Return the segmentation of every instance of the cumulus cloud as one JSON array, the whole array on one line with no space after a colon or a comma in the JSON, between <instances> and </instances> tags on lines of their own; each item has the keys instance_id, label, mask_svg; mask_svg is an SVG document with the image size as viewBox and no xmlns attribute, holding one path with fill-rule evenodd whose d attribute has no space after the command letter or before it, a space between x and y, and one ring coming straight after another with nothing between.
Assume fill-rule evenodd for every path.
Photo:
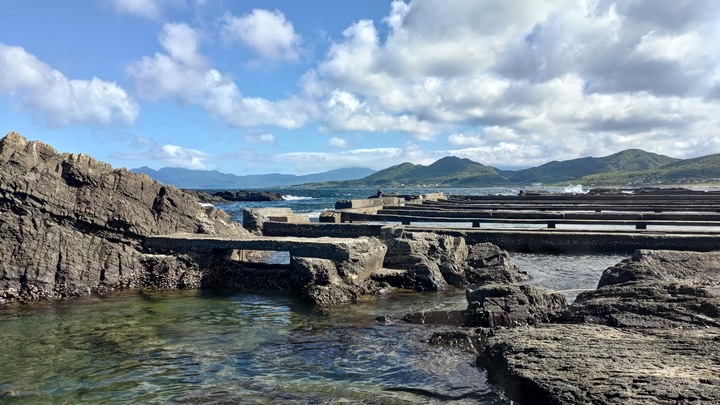
<instances>
[{"instance_id":1,"label":"cumulus cloud","mask_svg":"<svg viewBox=\"0 0 720 405\"><path fill-rule=\"evenodd\" d=\"M263 58L270 61L295 60L299 59L299 48L302 36L295 32L293 25L285 18L284 14L277 10L271 11L259 9L254 9L251 13L239 17L228 14L224 15L222 33L226 40L239 42L255 51Z\"/></svg>"},{"instance_id":2,"label":"cumulus cloud","mask_svg":"<svg viewBox=\"0 0 720 405\"><path fill-rule=\"evenodd\" d=\"M676 156L697 155L704 146L718 152L717 130L720 126L720 61L715 55L720 54L720 3L710 0L667 2L644 0L617 2L606 0L521 0L510 2L487 0L416 0L393 2L389 13L381 23L362 19L347 28L331 46L324 60L300 80L305 93L317 99L323 131L406 132L422 142L444 134L450 145L491 153L509 153L530 163L537 154L553 160L607 154L634 146ZM386 24L388 35L382 35L375 24Z\"/></svg>"},{"instance_id":3,"label":"cumulus cloud","mask_svg":"<svg viewBox=\"0 0 720 405\"><path fill-rule=\"evenodd\" d=\"M145 150L128 153L115 153L110 156L115 159L135 161L152 161L159 164L164 167L178 167L192 169L209 169L205 161L214 157L212 155L199 150L187 148L172 144L168 144L160 145L152 140L144 138L137 138L135 141L138 149L143 149Z\"/></svg>"},{"instance_id":4,"label":"cumulus cloud","mask_svg":"<svg viewBox=\"0 0 720 405\"><path fill-rule=\"evenodd\" d=\"M329 145L334 147L343 148L347 147L348 144L346 140L342 138L336 137L331 137L328 142Z\"/></svg>"},{"instance_id":5,"label":"cumulus cloud","mask_svg":"<svg viewBox=\"0 0 720 405\"><path fill-rule=\"evenodd\" d=\"M139 107L123 88L112 82L104 81L96 77L86 80L68 78L60 72L34 56L21 47L0 44L0 93L19 99L24 107L38 113L49 126L60 127L78 123L85 124L107 125L119 121L133 124L139 115Z\"/></svg>"},{"instance_id":6,"label":"cumulus cloud","mask_svg":"<svg viewBox=\"0 0 720 405\"><path fill-rule=\"evenodd\" d=\"M146 56L128 66L127 71L135 80L139 94L144 98L150 100L158 100L164 98L174 98L180 102L198 104L233 127L247 127L263 125L272 125L284 128L296 128L302 126L309 120L312 106L299 98L290 98L278 101L272 101L262 98L244 96L230 77L211 67L208 61L200 52L201 33L183 23L169 23L164 25L159 40L166 53L157 52L153 57Z\"/></svg>"}]
</instances>

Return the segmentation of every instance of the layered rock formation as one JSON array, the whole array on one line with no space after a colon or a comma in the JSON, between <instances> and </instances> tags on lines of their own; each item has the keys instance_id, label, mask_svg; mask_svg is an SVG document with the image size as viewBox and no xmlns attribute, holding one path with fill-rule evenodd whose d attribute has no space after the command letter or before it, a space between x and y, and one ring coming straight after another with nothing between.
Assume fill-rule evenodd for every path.
<instances>
[{"instance_id":1,"label":"layered rock formation","mask_svg":"<svg viewBox=\"0 0 720 405\"><path fill-rule=\"evenodd\" d=\"M397 275L389 283L400 287L422 291L438 291L450 286L461 287L497 282L515 282L528 279L527 275L519 271L517 267L511 263L508 253L494 245L487 243L482 243L468 246L464 238L425 232L402 232L397 236L385 238L388 249L385 259L384 266L391 269L405 270Z\"/></svg>"},{"instance_id":2,"label":"layered rock formation","mask_svg":"<svg viewBox=\"0 0 720 405\"><path fill-rule=\"evenodd\" d=\"M144 237L150 235L184 232L241 236L248 233L238 225L230 221L226 214L211 207L203 207L197 199L171 186L164 186L145 175L132 173L124 169L115 169L86 155L61 153L41 142L29 142L17 133L12 132L0 141L0 288L0 301L66 297L133 287L167 288L200 286L202 276L198 257L155 255L145 253L140 245Z\"/></svg>"},{"instance_id":3,"label":"layered rock formation","mask_svg":"<svg viewBox=\"0 0 720 405\"><path fill-rule=\"evenodd\" d=\"M560 322L527 327L494 330L479 358L479 364L487 369L490 381L503 387L510 397L522 403L583 404L637 404L678 403L711 404L720 403L720 268L720 252L641 251L604 272L597 290L584 293L560 316Z\"/></svg>"}]
</instances>

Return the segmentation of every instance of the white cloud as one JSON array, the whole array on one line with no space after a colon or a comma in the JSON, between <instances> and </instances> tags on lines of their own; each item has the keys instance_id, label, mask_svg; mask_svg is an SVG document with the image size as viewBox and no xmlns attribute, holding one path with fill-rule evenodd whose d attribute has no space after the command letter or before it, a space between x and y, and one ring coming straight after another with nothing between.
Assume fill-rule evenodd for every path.
<instances>
[{"instance_id":1,"label":"white cloud","mask_svg":"<svg viewBox=\"0 0 720 405\"><path fill-rule=\"evenodd\" d=\"M172 144L159 145L155 141L139 137L136 141L138 149L142 148L145 150L128 153L115 153L111 156L116 159L132 161L151 161L163 167L179 167L191 169L210 169L210 167L204 162L214 157L211 154L195 149L186 148Z\"/></svg>"},{"instance_id":2,"label":"white cloud","mask_svg":"<svg viewBox=\"0 0 720 405\"><path fill-rule=\"evenodd\" d=\"M279 10L269 11L255 8L251 13L238 17L226 13L223 19L223 36L230 41L237 41L252 49L265 59L272 61L288 60L293 61L299 59L299 48L302 37L295 31L293 26Z\"/></svg>"},{"instance_id":3,"label":"white cloud","mask_svg":"<svg viewBox=\"0 0 720 405\"><path fill-rule=\"evenodd\" d=\"M294 97L278 101L272 101L257 97L245 97L230 77L210 67L208 61L199 51L200 33L185 24L177 23L170 23L164 25L159 41L167 53L157 53L152 57L147 56L129 65L127 71L136 81L139 94L144 98L155 101L164 98L171 97L181 102L197 104L234 127L249 127L261 125L272 125L284 128L296 128L305 124L313 113L313 105L300 98Z\"/></svg>"},{"instance_id":4,"label":"white cloud","mask_svg":"<svg viewBox=\"0 0 720 405\"><path fill-rule=\"evenodd\" d=\"M607 154L633 147L679 156L693 155L703 147L714 147L704 153L720 151L716 139L720 121L720 60L715 55L720 54L720 3L708 0L662 3L646 0L615 2L607 0L519 0L511 2L488 0L416 0L393 2L388 16L382 21L390 31L383 37L373 21L361 20L348 27L316 68L306 74L300 82L306 94L318 100L323 131L405 132L424 142L444 134L451 145L513 155L518 164L534 162L537 155L548 160ZM679 137L687 137L698 140L678 142Z\"/></svg>"},{"instance_id":5,"label":"white cloud","mask_svg":"<svg viewBox=\"0 0 720 405\"><path fill-rule=\"evenodd\" d=\"M485 144L485 142L481 136L477 135L467 135L460 133L456 134L451 134L448 138L448 142L453 145L458 146L481 146Z\"/></svg>"},{"instance_id":6,"label":"white cloud","mask_svg":"<svg viewBox=\"0 0 720 405\"><path fill-rule=\"evenodd\" d=\"M331 137L328 142L329 145L334 147L343 148L347 147L348 144L346 140L342 138L336 137Z\"/></svg>"},{"instance_id":7,"label":"white cloud","mask_svg":"<svg viewBox=\"0 0 720 405\"><path fill-rule=\"evenodd\" d=\"M139 114L139 107L123 88L112 82L108 82L95 77L88 80L70 79L26 51L22 47L8 46L0 43L0 93L20 99L24 107L40 115L48 125L56 127L66 126L74 123L108 125L117 121L123 121L130 124L134 123Z\"/></svg>"},{"instance_id":8,"label":"white cloud","mask_svg":"<svg viewBox=\"0 0 720 405\"><path fill-rule=\"evenodd\" d=\"M125 14L151 19L157 19L161 17L164 6L172 0L103 0L108 3L118 12Z\"/></svg>"},{"instance_id":9,"label":"white cloud","mask_svg":"<svg viewBox=\"0 0 720 405\"><path fill-rule=\"evenodd\" d=\"M256 143L262 143L275 144L276 140L275 136L271 133L265 133L261 134L249 134L244 136L245 142Z\"/></svg>"}]
</instances>

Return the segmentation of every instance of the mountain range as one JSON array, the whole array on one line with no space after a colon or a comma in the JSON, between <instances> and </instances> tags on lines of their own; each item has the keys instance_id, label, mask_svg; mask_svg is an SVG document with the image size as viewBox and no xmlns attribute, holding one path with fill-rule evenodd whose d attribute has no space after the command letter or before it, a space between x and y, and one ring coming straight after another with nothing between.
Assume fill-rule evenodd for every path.
<instances>
[{"instance_id":1,"label":"mountain range","mask_svg":"<svg viewBox=\"0 0 720 405\"><path fill-rule=\"evenodd\" d=\"M304 185L314 187L400 187L405 186L452 187L528 186L536 184L553 185L581 184L589 186L606 186L645 185L711 182L720 182L720 154L711 155L698 158L683 160L635 149L629 149L604 157L586 157L564 161L553 161L540 166L521 170L503 170L475 162L471 160L452 156L445 157L427 166L404 163L379 171L361 179Z\"/></svg>"},{"instance_id":2,"label":"mountain range","mask_svg":"<svg viewBox=\"0 0 720 405\"><path fill-rule=\"evenodd\" d=\"M223 173L215 170L195 170L191 169L167 167L156 170L144 166L130 171L137 173L144 173L161 183L174 185L181 188L202 189L262 188L267 187L284 187L308 183L341 181L360 178L373 174L374 170L366 168L343 168L320 173L304 175L283 174L277 173L239 176L234 174Z\"/></svg>"},{"instance_id":3,"label":"mountain range","mask_svg":"<svg viewBox=\"0 0 720 405\"><path fill-rule=\"evenodd\" d=\"M720 182L720 153L692 159L678 159L637 149L629 149L604 157L586 157L564 161L553 161L537 167L519 170L503 170L464 158L448 156L426 166L406 162L376 172L366 168L351 168L334 170L322 173L300 176L285 174L273 174L240 176L218 172L173 168L152 169L144 167L132 171L145 173L161 182L187 188L246 188L290 186L341 188L360 187L377 187L381 188L422 186L427 187L471 187L553 185L582 184L586 186L608 186L676 184Z\"/></svg>"}]
</instances>

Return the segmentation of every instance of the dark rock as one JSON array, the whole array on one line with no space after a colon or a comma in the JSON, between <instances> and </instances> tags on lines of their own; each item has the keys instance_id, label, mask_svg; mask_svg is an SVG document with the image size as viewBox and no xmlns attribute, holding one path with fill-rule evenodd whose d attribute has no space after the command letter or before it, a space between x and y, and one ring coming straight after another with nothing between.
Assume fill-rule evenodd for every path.
<instances>
[{"instance_id":1,"label":"dark rock","mask_svg":"<svg viewBox=\"0 0 720 405\"><path fill-rule=\"evenodd\" d=\"M491 283L515 283L531 279L527 273L519 270L517 266L512 263L509 255L506 251L491 243L480 243L470 246L465 268L464 276L462 278L463 285L481 285Z\"/></svg>"},{"instance_id":2,"label":"dark rock","mask_svg":"<svg viewBox=\"0 0 720 405\"><path fill-rule=\"evenodd\" d=\"M274 192L260 191L243 191L245 190L231 191L226 190L213 193L213 196L219 197L228 201L282 201L283 199L282 195Z\"/></svg>"},{"instance_id":3,"label":"dark rock","mask_svg":"<svg viewBox=\"0 0 720 405\"><path fill-rule=\"evenodd\" d=\"M484 348L486 344L482 336L467 331L459 330L454 331L449 331L433 333L428 342L430 344L434 346L451 347L457 347L475 353Z\"/></svg>"},{"instance_id":4,"label":"dark rock","mask_svg":"<svg viewBox=\"0 0 720 405\"><path fill-rule=\"evenodd\" d=\"M466 294L469 305L466 312L466 326L494 327L499 326L512 327L551 321L567 307L564 296L556 293L548 293L538 288L528 285L510 285L490 284L471 291L469 289Z\"/></svg>"},{"instance_id":5,"label":"dark rock","mask_svg":"<svg viewBox=\"0 0 720 405\"><path fill-rule=\"evenodd\" d=\"M164 186L145 175L132 173L124 169L115 169L86 155L59 153L49 146L40 142L29 142L17 133L10 133L0 141L0 300L5 301L75 296L133 287L160 288L197 287L201 284L202 271L195 259L185 256L148 255L141 246L144 236L182 232L243 236L248 233L230 220L226 214L211 207L203 207L196 198L171 186Z\"/></svg>"},{"instance_id":6,"label":"dark rock","mask_svg":"<svg viewBox=\"0 0 720 405\"><path fill-rule=\"evenodd\" d=\"M384 268L407 270L395 286L422 291L435 291L444 289L449 285L456 287L479 285L492 282L515 282L527 279L527 275L521 272L513 265L507 252L490 243L483 243L467 246L464 238L425 232L404 232L394 234L389 232L384 234L388 252L385 258Z\"/></svg>"},{"instance_id":7,"label":"dark rock","mask_svg":"<svg viewBox=\"0 0 720 405\"><path fill-rule=\"evenodd\" d=\"M431 311L419 312L408 314L403 317L403 320L410 323L419 324L439 325L458 326L465 326L466 316L466 312L461 310L455 311L444 311Z\"/></svg>"},{"instance_id":8,"label":"dark rock","mask_svg":"<svg viewBox=\"0 0 720 405\"><path fill-rule=\"evenodd\" d=\"M582 322L599 323L614 326L667 327L720 326L720 279L718 273L720 266L720 252L653 251L639 250L632 257L604 271L597 290L581 293L562 318L567 322Z\"/></svg>"},{"instance_id":9,"label":"dark rock","mask_svg":"<svg viewBox=\"0 0 720 405\"><path fill-rule=\"evenodd\" d=\"M213 195L204 191L199 190L187 189L183 189L181 190L193 196L196 198L202 203L208 204L227 203L228 200L218 196Z\"/></svg>"},{"instance_id":10,"label":"dark rock","mask_svg":"<svg viewBox=\"0 0 720 405\"><path fill-rule=\"evenodd\" d=\"M720 294L718 272L720 260L720 252L709 253L641 250L628 259L604 271L598 290L581 294L559 319L568 324L544 324L528 327L495 330L478 360L480 366L487 368L489 381L501 386L511 398L521 403L592 404L720 403L720 330L718 298Z\"/></svg>"}]
</instances>

